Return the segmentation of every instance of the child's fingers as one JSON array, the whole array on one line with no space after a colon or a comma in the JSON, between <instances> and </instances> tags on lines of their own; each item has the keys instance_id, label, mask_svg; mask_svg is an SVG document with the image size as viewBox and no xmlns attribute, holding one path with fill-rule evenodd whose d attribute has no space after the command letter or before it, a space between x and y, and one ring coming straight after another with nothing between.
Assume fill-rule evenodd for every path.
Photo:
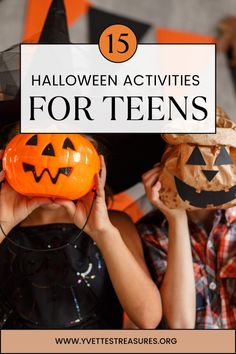
<instances>
[{"instance_id":1,"label":"child's fingers","mask_svg":"<svg viewBox=\"0 0 236 354\"><path fill-rule=\"evenodd\" d=\"M153 179L149 181L150 183L150 185L144 184L145 189L146 193L146 194L148 198L154 205L158 206L159 202L159 192L161 188L161 183L157 180L153 178Z\"/></svg>"},{"instance_id":2,"label":"child's fingers","mask_svg":"<svg viewBox=\"0 0 236 354\"><path fill-rule=\"evenodd\" d=\"M7 182L5 179L4 181L0 182L1 184L1 193L5 192L5 194L6 192L8 196L11 197L15 195L19 195ZM5 178L5 175L4 176Z\"/></svg>"},{"instance_id":3,"label":"child's fingers","mask_svg":"<svg viewBox=\"0 0 236 354\"><path fill-rule=\"evenodd\" d=\"M4 171L1 171L0 174L0 183L3 182L5 175Z\"/></svg>"},{"instance_id":4,"label":"child's fingers","mask_svg":"<svg viewBox=\"0 0 236 354\"><path fill-rule=\"evenodd\" d=\"M161 168L160 166L155 166L155 167L148 171L142 175L142 180L144 181L150 177L152 175L158 172L160 172Z\"/></svg>"},{"instance_id":5,"label":"child's fingers","mask_svg":"<svg viewBox=\"0 0 236 354\"><path fill-rule=\"evenodd\" d=\"M162 207L163 209L163 205L160 199L160 197L159 192L161 188L161 184L158 180L153 186L151 189L151 196L150 198L152 203L156 206L161 209Z\"/></svg>"},{"instance_id":6,"label":"child's fingers","mask_svg":"<svg viewBox=\"0 0 236 354\"><path fill-rule=\"evenodd\" d=\"M153 185L154 190L158 191L159 192L161 188L161 183L158 179L158 182L157 180L154 186Z\"/></svg>"},{"instance_id":7,"label":"child's fingers","mask_svg":"<svg viewBox=\"0 0 236 354\"><path fill-rule=\"evenodd\" d=\"M156 163L152 166L155 167L161 167L161 162L160 161Z\"/></svg>"},{"instance_id":8,"label":"child's fingers","mask_svg":"<svg viewBox=\"0 0 236 354\"><path fill-rule=\"evenodd\" d=\"M103 155L100 155L100 162L101 168L99 174L100 180L104 188L105 185L106 179L106 168L105 161Z\"/></svg>"},{"instance_id":9,"label":"child's fingers","mask_svg":"<svg viewBox=\"0 0 236 354\"><path fill-rule=\"evenodd\" d=\"M72 201L63 199L55 199L54 203L59 204L64 207L65 207L65 208L70 216L73 217L74 217L76 210L76 206Z\"/></svg>"},{"instance_id":10,"label":"child's fingers","mask_svg":"<svg viewBox=\"0 0 236 354\"><path fill-rule=\"evenodd\" d=\"M43 205L50 204L48 203L52 202L49 198L35 197L31 199L30 199L28 203L29 212L31 213L33 211L39 207Z\"/></svg>"},{"instance_id":11,"label":"child's fingers","mask_svg":"<svg viewBox=\"0 0 236 354\"><path fill-rule=\"evenodd\" d=\"M11 197L13 189L10 186L4 178L1 180L0 181L0 193L2 196L7 194L7 196Z\"/></svg>"},{"instance_id":12,"label":"child's fingers","mask_svg":"<svg viewBox=\"0 0 236 354\"><path fill-rule=\"evenodd\" d=\"M144 181L144 184L146 188L151 188L157 181L159 177L159 174L158 173L154 173L154 174L149 177L149 178Z\"/></svg>"},{"instance_id":13,"label":"child's fingers","mask_svg":"<svg viewBox=\"0 0 236 354\"><path fill-rule=\"evenodd\" d=\"M104 185L102 180L100 176L98 175L100 174L96 174L96 196L103 198L105 198L105 194Z\"/></svg>"},{"instance_id":14,"label":"child's fingers","mask_svg":"<svg viewBox=\"0 0 236 354\"><path fill-rule=\"evenodd\" d=\"M105 189L106 175L106 168L104 159L103 155L100 155L100 164L101 168L99 173L95 175L96 187L96 196L103 197L101 198L105 198L105 192L104 187Z\"/></svg>"}]
</instances>

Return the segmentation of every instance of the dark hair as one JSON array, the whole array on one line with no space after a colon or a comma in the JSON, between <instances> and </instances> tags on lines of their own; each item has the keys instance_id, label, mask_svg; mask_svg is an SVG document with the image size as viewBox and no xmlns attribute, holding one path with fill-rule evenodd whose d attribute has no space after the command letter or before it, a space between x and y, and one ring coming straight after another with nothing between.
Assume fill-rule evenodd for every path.
<instances>
[{"instance_id":1,"label":"dark hair","mask_svg":"<svg viewBox=\"0 0 236 354\"><path fill-rule=\"evenodd\" d=\"M7 125L6 125L1 128L0 131L0 148L3 149L5 148L7 144L13 137L19 133L19 123L12 123Z\"/></svg>"}]
</instances>

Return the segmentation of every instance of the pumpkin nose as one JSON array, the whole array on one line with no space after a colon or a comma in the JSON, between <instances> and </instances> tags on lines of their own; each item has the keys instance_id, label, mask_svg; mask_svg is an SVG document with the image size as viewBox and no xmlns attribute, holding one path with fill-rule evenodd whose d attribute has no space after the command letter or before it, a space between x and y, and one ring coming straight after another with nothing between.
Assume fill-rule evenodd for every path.
<instances>
[{"instance_id":1,"label":"pumpkin nose","mask_svg":"<svg viewBox=\"0 0 236 354\"><path fill-rule=\"evenodd\" d=\"M204 174L208 181L211 181L219 171L211 170L202 170L203 174Z\"/></svg>"},{"instance_id":2,"label":"pumpkin nose","mask_svg":"<svg viewBox=\"0 0 236 354\"><path fill-rule=\"evenodd\" d=\"M55 156L55 152L53 147L51 143L47 145L46 146L43 151L42 154L43 155L51 156Z\"/></svg>"}]
</instances>

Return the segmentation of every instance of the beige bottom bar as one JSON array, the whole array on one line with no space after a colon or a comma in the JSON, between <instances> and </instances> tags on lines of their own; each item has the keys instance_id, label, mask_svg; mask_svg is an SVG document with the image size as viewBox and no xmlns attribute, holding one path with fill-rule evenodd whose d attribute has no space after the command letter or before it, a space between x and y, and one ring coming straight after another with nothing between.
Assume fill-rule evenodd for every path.
<instances>
[{"instance_id":1,"label":"beige bottom bar","mask_svg":"<svg viewBox=\"0 0 236 354\"><path fill-rule=\"evenodd\" d=\"M218 353L235 353L235 332L230 330L128 330L1 330L1 352L6 353L123 353Z\"/></svg>"}]
</instances>

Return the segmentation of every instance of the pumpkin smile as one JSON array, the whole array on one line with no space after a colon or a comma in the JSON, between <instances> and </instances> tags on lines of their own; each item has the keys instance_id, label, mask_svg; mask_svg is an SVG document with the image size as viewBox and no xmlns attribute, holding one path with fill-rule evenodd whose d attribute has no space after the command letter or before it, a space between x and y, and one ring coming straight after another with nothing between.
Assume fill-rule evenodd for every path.
<instances>
[{"instance_id":1,"label":"pumpkin smile","mask_svg":"<svg viewBox=\"0 0 236 354\"><path fill-rule=\"evenodd\" d=\"M32 172L33 175L36 183L40 182L41 178L43 177L44 173L48 173L49 176L52 183L55 184L56 184L58 179L61 174L67 176L69 176L72 170L72 167L63 167L59 168L55 177L52 176L50 171L48 168L44 168L40 174L41 175L37 176L35 168L35 166L27 163L23 163L23 168L25 172Z\"/></svg>"},{"instance_id":2,"label":"pumpkin smile","mask_svg":"<svg viewBox=\"0 0 236 354\"><path fill-rule=\"evenodd\" d=\"M205 191L197 192L195 188L188 185L175 176L174 176L176 187L180 197L185 201L189 202L192 206L200 208L207 208L207 206L216 206L224 204L229 202L236 198L236 184L227 191L221 190L223 191Z\"/></svg>"}]
</instances>

